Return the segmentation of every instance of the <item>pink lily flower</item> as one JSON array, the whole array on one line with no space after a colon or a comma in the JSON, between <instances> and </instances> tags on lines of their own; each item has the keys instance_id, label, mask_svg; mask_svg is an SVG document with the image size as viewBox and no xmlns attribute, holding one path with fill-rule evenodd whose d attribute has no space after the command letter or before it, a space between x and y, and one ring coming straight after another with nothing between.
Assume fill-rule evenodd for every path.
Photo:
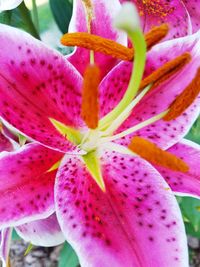
<instances>
[{"instance_id":1,"label":"pink lily flower","mask_svg":"<svg viewBox=\"0 0 200 267\"><path fill-rule=\"evenodd\" d=\"M84 102L88 92L81 98L82 86L91 82L95 84L98 79L98 68L94 68L96 76L82 77L83 71L90 62L90 52L83 48L78 48L66 59L26 33L1 24L0 29L1 42L0 49L0 114L3 120L33 141L15 152L2 152L0 156L0 229L12 226L16 227L26 223L33 224L50 216L55 212L63 234L77 252L81 266L136 266L140 267L145 266L188 266L188 258L186 236L179 208L171 188L176 192L199 197L198 185L200 176L196 158L199 154L199 146L182 140L199 114L200 100L197 96L179 115L169 121L164 120L172 109L172 105L188 86L198 85L199 52L200 33L155 45L148 53L143 80L164 64L183 54L189 58L186 64L167 79L160 83L152 82L155 87L150 89L149 84L130 99L126 99L125 104L117 115L112 113L130 90L130 80L135 71L142 76L141 65L133 67L133 63L123 61L119 62L110 56L94 53L95 63L99 65L103 78L99 85L100 120L95 130L89 124L95 122L95 102L88 103L94 108L87 113L88 102ZM116 0L92 0L91 33L125 44L125 34L113 28L112 22L120 8L120 3ZM87 31L87 21L82 0L75 3L71 26L74 31L82 32ZM148 144L142 151L148 152L151 148L152 158L147 158L147 154L134 149L134 136L138 141L137 146ZM28 227L18 227L24 238L34 239L34 231L29 232ZM168 152L173 152L177 157L151 145L150 141ZM104 115L112 114L112 120ZM46 232L51 231L51 221L50 228L46 227ZM135 61L137 61L137 51L135 51ZM153 155L159 152L160 157Z\"/></svg>"},{"instance_id":2,"label":"pink lily flower","mask_svg":"<svg viewBox=\"0 0 200 267\"><path fill-rule=\"evenodd\" d=\"M199 30L200 26L200 18L199 20L200 15L198 5L199 7L200 2L192 0L193 1L185 0L181 1L179 0L171 1L163 0L159 1L153 0L149 1L135 0L129 0L137 6L142 22L142 27L144 32L148 32L151 27L159 25L163 23L168 23L171 29L171 30L166 39L170 39L184 36L195 32ZM121 4L127 1L125 0L120 0Z\"/></svg>"}]
</instances>

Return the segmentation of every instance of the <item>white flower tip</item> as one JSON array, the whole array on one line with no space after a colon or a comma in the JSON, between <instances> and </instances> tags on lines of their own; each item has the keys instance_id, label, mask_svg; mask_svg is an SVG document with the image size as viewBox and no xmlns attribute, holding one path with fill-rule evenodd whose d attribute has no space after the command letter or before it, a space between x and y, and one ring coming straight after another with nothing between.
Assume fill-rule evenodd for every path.
<instances>
[{"instance_id":1,"label":"white flower tip","mask_svg":"<svg viewBox=\"0 0 200 267\"><path fill-rule=\"evenodd\" d=\"M124 30L127 32L132 32L138 29L140 29L140 18L136 6L132 3L127 2L122 5L121 9L114 20L114 26L119 29Z\"/></svg>"},{"instance_id":2,"label":"white flower tip","mask_svg":"<svg viewBox=\"0 0 200 267\"><path fill-rule=\"evenodd\" d=\"M24 0L0 0L0 12L7 10L10 10L15 8Z\"/></svg>"}]
</instances>

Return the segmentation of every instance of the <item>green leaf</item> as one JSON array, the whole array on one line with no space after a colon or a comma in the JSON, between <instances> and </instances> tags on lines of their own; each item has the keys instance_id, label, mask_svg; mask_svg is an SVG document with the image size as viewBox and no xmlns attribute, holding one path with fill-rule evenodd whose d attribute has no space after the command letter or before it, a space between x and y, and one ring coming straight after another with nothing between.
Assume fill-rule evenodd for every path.
<instances>
[{"instance_id":1,"label":"green leaf","mask_svg":"<svg viewBox=\"0 0 200 267\"><path fill-rule=\"evenodd\" d=\"M182 197L184 198L179 198L179 203L182 213L185 224L186 230L187 233L195 237L200 237L200 200L194 198L186 197Z\"/></svg>"},{"instance_id":2,"label":"green leaf","mask_svg":"<svg viewBox=\"0 0 200 267\"><path fill-rule=\"evenodd\" d=\"M187 135L186 138L190 140L199 144L200 144L200 115L194 124L190 131Z\"/></svg>"},{"instance_id":3,"label":"green leaf","mask_svg":"<svg viewBox=\"0 0 200 267\"><path fill-rule=\"evenodd\" d=\"M77 256L71 246L67 243L65 243L62 249L60 254L58 267L75 267L79 266L79 261Z\"/></svg>"},{"instance_id":4,"label":"green leaf","mask_svg":"<svg viewBox=\"0 0 200 267\"><path fill-rule=\"evenodd\" d=\"M30 243L27 248L24 254L24 256L26 256L30 253L33 248L33 245Z\"/></svg>"},{"instance_id":5,"label":"green leaf","mask_svg":"<svg viewBox=\"0 0 200 267\"><path fill-rule=\"evenodd\" d=\"M61 0L57 1L53 0L51 0L49 1L52 12L56 22L62 33L66 33L68 30L69 23L72 15L72 5L71 1L67 0Z\"/></svg>"},{"instance_id":6,"label":"green leaf","mask_svg":"<svg viewBox=\"0 0 200 267\"><path fill-rule=\"evenodd\" d=\"M5 11L1 13L0 14L0 23L7 24L9 25L11 22L11 15L12 15L11 11Z\"/></svg>"}]
</instances>

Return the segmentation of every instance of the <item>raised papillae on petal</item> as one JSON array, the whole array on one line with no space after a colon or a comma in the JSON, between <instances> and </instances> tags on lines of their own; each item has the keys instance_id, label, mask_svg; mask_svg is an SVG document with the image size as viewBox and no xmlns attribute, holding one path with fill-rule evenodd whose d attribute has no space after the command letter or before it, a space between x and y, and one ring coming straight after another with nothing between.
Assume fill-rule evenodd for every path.
<instances>
[{"instance_id":1,"label":"raised papillae on petal","mask_svg":"<svg viewBox=\"0 0 200 267\"><path fill-rule=\"evenodd\" d=\"M191 54L186 52L176 58L169 61L152 73L144 79L142 81L140 85L140 89L142 89L146 87L148 85L152 83L154 88L155 87L157 86L161 83L168 79L173 75L183 68L191 59Z\"/></svg>"},{"instance_id":2,"label":"raised papillae on petal","mask_svg":"<svg viewBox=\"0 0 200 267\"><path fill-rule=\"evenodd\" d=\"M103 154L101 159L102 167L102 172L106 186L106 193L104 193L93 179L80 158L73 156L66 155L61 165L57 174L55 189L55 194L56 210L59 223L64 234L69 243L74 247L79 257L80 265L84 267L155 267L186 267L188 262L186 237L180 211L173 193L158 172L149 164L141 158L114 152L108 152Z\"/></svg>"},{"instance_id":3,"label":"raised papillae on petal","mask_svg":"<svg viewBox=\"0 0 200 267\"><path fill-rule=\"evenodd\" d=\"M82 106L81 115L83 119L87 125L90 129L94 129L97 128L98 124L99 105L98 102L98 88L100 81L100 71L97 65L93 64L90 65L88 65L84 74L83 88L82 97Z\"/></svg>"},{"instance_id":4,"label":"raised papillae on petal","mask_svg":"<svg viewBox=\"0 0 200 267\"><path fill-rule=\"evenodd\" d=\"M170 107L170 109L169 111L163 119L167 121L169 121L176 118L182 114L193 102L196 98L200 92L200 68L199 68L193 80L192 81L185 89L175 100Z\"/></svg>"},{"instance_id":5,"label":"raised papillae on petal","mask_svg":"<svg viewBox=\"0 0 200 267\"><path fill-rule=\"evenodd\" d=\"M60 54L46 46L28 34L15 28L0 24L0 31L1 40L0 51L0 116L11 125L20 131L24 135L45 145L54 149L60 150L65 152L76 149L67 139L58 132L49 120L50 117L63 123L68 126L77 127L84 125L80 115L81 101L81 95L82 77L72 65Z\"/></svg>"},{"instance_id":6,"label":"raised papillae on petal","mask_svg":"<svg viewBox=\"0 0 200 267\"><path fill-rule=\"evenodd\" d=\"M171 169L175 171L186 172L189 170L188 166L186 163L176 156L172 154L161 149L153 143L147 140L137 136L136 136L134 137L133 137L130 144L129 145L129 149L143 158L152 163L163 166L163 167Z\"/></svg>"},{"instance_id":7,"label":"raised papillae on petal","mask_svg":"<svg viewBox=\"0 0 200 267\"><path fill-rule=\"evenodd\" d=\"M64 35L61 39L61 43L66 46L76 46L86 48L92 50L96 52L100 52L107 55L124 60L132 60L134 56L134 49L132 48L128 48L112 40L98 36L93 34L81 32L76 32L78 33L68 33ZM164 24L158 27L154 27L145 35L145 39L147 46L148 50L166 36L168 32L168 25Z\"/></svg>"}]
</instances>

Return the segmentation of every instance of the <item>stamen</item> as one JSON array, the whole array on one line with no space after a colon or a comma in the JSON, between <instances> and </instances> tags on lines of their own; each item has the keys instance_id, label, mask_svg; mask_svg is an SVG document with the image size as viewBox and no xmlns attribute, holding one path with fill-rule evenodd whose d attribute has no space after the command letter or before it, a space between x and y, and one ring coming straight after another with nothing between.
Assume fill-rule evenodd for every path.
<instances>
[{"instance_id":1,"label":"stamen","mask_svg":"<svg viewBox=\"0 0 200 267\"><path fill-rule=\"evenodd\" d=\"M153 87L151 89L156 87L157 86L161 83L168 79L173 75L183 68L191 59L191 57L190 53L186 52L172 60L169 61L162 66L144 79L142 81L140 85L140 89L142 89L146 87L147 85L152 84L153 84Z\"/></svg>"},{"instance_id":2,"label":"stamen","mask_svg":"<svg viewBox=\"0 0 200 267\"><path fill-rule=\"evenodd\" d=\"M140 101L146 94L149 91L150 87L149 85L148 87L143 90L137 96L125 109L111 124L106 130L104 130L103 134L104 136L109 135L111 135L128 117L133 109Z\"/></svg>"},{"instance_id":3,"label":"stamen","mask_svg":"<svg viewBox=\"0 0 200 267\"><path fill-rule=\"evenodd\" d=\"M158 43L167 35L169 31L169 27L168 24L161 24L160 26L156 26L151 29L147 34L146 32L145 39L147 45L147 49L150 50L154 45Z\"/></svg>"},{"instance_id":4,"label":"stamen","mask_svg":"<svg viewBox=\"0 0 200 267\"><path fill-rule=\"evenodd\" d=\"M87 24L88 33L91 34L91 28L92 20L94 19L94 15L93 8L91 0L82 0L83 4L84 2L86 16ZM94 56L94 51L92 50L90 50L90 64L94 64L95 61Z\"/></svg>"},{"instance_id":5,"label":"stamen","mask_svg":"<svg viewBox=\"0 0 200 267\"><path fill-rule=\"evenodd\" d=\"M100 127L105 126L103 125L109 124L120 115L123 110L130 104L137 94L143 75L144 70L145 66L146 56L146 45L145 41L144 36L139 26L139 16L134 5L128 2L123 4L120 11L118 15L115 19L115 26L121 30L125 30L128 35L134 46L135 52L133 66L132 73L130 78L128 87L122 99L112 111L102 118L99 124Z\"/></svg>"},{"instance_id":6,"label":"stamen","mask_svg":"<svg viewBox=\"0 0 200 267\"><path fill-rule=\"evenodd\" d=\"M133 49L128 48L124 46L109 39L104 38L99 36L87 33L80 32L78 33L69 33L64 35L61 39L61 43L66 46L77 46L89 49L94 51L103 53L107 55L111 55L112 57L117 58L124 60L132 60L134 54Z\"/></svg>"},{"instance_id":7,"label":"stamen","mask_svg":"<svg viewBox=\"0 0 200 267\"><path fill-rule=\"evenodd\" d=\"M175 119L183 113L194 101L200 92L200 68L198 68L196 75L192 81L185 89L175 100L171 105L169 108L169 111L163 119L166 121L169 121Z\"/></svg>"},{"instance_id":8,"label":"stamen","mask_svg":"<svg viewBox=\"0 0 200 267\"><path fill-rule=\"evenodd\" d=\"M62 36L61 41L62 44L66 46L77 46L85 48L92 50L96 52L100 52L104 54L109 55L115 58L122 59L120 60L132 61L134 56L134 49L132 48L128 48L124 46L109 39L104 38L99 36L87 33L81 32L77 32L79 33L68 33ZM152 46L159 42L162 39L167 35L168 31L168 26L165 24L162 25L157 27L152 28L145 36L146 46L147 44L147 50L150 50Z\"/></svg>"},{"instance_id":9,"label":"stamen","mask_svg":"<svg viewBox=\"0 0 200 267\"><path fill-rule=\"evenodd\" d=\"M153 143L145 139L135 136L129 145L129 149L137 154L146 160L154 164L159 165L172 170L177 171L183 172L187 172L189 169L188 165L182 160L176 156L168 152L161 149Z\"/></svg>"},{"instance_id":10,"label":"stamen","mask_svg":"<svg viewBox=\"0 0 200 267\"><path fill-rule=\"evenodd\" d=\"M98 88L100 81L100 71L97 65L93 64L94 65L88 65L84 74L83 88L82 97L82 106L81 115L83 119L87 125L90 129L94 129L97 128L98 124L98 114L99 110L98 95Z\"/></svg>"},{"instance_id":11,"label":"stamen","mask_svg":"<svg viewBox=\"0 0 200 267\"><path fill-rule=\"evenodd\" d=\"M111 142L112 141L116 140L120 138L122 138L139 130L161 119L166 115L169 110L166 110L144 121L124 131L112 136L104 137L101 138L101 143Z\"/></svg>"}]
</instances>

